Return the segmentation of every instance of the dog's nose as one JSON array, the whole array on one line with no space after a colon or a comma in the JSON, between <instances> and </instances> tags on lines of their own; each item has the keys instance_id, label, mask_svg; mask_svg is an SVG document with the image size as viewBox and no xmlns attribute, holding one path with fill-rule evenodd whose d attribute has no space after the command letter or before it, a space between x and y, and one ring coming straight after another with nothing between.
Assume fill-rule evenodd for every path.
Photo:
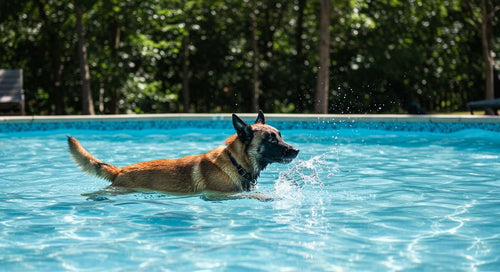
<instances>
[{"instance_id":1,"label":"dog's nose","mask_svg":"<svg viewBox=\"0 0 500 272\"><path fill-rule=\"evenodd\" d=\"M291 157L295 158L298 155L299 151L297 148L292 147L287 149L286 148L285 155L287 157Z\"/></svg>"}]
</instances>

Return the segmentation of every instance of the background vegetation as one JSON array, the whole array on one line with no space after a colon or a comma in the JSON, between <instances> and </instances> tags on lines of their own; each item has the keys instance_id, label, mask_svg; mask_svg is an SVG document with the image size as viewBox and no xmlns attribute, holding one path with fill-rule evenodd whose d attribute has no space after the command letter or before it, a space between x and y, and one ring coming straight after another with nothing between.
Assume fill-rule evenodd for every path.
<instances>
[{"instance_id":1,"label":"background vegetation","mask_svg":"<svg viewBox=\"0 0 500 272\"><path fill-rule=\"evenodd\" d=\"M0 68L23 68L28 114L69 114L90 113L85 103L85 83L87 79L90 100L95 113L217 112L248 112L259 106L267 112L313 112L319 63L319 37L321 0L86 0L22 0L0 2ZM328 111L332 113L389 113L406 112L409 103L416 103L429 112L442 112L464 110L466 101L485 99L486 77L482 40L483 6L487 7L489 53L496 68L500 67L500 33L497 0L331 0L330 21ZM83 57L87 63L89 74L85 76ZM256 98L253 90L259 90ZM83 28L76 27L80 21Z\"/></svg>"}]
</instances>

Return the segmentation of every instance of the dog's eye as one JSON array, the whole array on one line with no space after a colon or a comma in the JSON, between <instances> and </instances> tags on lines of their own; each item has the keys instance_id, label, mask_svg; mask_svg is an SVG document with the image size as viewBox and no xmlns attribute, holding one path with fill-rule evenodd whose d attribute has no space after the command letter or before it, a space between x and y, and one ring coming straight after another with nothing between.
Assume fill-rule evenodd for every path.
<instances>
[{"instance_id":1,"label":"dog's eye","mask_svg":"<svg viewBox=\"0 0 500 272\"><path fill-rule=\"evenodd\" d=\"M278 142L277 137L275 133L271 133L270 138L269 136L269 141L273 143L277 143Z\"/></svg>"}]
</instances>

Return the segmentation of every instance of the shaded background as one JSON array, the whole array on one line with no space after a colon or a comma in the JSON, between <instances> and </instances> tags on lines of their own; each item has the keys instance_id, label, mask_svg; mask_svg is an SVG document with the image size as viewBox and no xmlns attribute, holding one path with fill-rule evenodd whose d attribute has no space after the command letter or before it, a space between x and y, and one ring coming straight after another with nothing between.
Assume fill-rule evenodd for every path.
<instances>
[{"instance_id":1,"label":"shaded background","mask_svg":"<svg viewBox=\"0 0 500 272\"><path fill-rule=\"evenodd\" d=\"M314 101L318 79L320 13L324 0L269 0L255 1L205 0L201 1L167 0L23 0L21 1L0 1L0 69L23 69L27 114L72 114L89 113L83 97L89 97L95 114L125 113L205 112L248 112L257 107L267 112L314 112ZM500 3L496 0L442 0L428 1L406 0L331 0L329 34L328 113L406 113L410 105L418 105L428 112L451 112L465 110L465 102L486 98L484 51L482 31L483 21L489 25L487 40L494 67L499 68L500 41L499 16ZM499 95L498 72L494 71L495 91ZM81 77L86 64L89 72L87 77ZM488 12L487 21L482 14L485 6ZM253 104L256 89L258 98Z\"/></svg>"}]
</instances>

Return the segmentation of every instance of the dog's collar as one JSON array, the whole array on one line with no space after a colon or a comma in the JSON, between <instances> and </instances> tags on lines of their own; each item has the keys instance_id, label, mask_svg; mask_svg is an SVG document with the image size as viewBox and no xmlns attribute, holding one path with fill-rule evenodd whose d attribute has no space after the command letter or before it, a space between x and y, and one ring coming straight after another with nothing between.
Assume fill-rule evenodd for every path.
<instances>
[{"instance_id":1,"label":"dog's collar","mask_svg":"<svg viewBox=\"0 0 500 272\"><path fill-rule=\"evenodd\" d=\"M234 158L229 150L227 150L228 155L230 160L232 163L237 169L237 170L240 175L244 180L243 184L242 185L244 190L247 191L251 190L256 184L256 177L255 177L246 171Z\"/></svg>"}]
</instances>

